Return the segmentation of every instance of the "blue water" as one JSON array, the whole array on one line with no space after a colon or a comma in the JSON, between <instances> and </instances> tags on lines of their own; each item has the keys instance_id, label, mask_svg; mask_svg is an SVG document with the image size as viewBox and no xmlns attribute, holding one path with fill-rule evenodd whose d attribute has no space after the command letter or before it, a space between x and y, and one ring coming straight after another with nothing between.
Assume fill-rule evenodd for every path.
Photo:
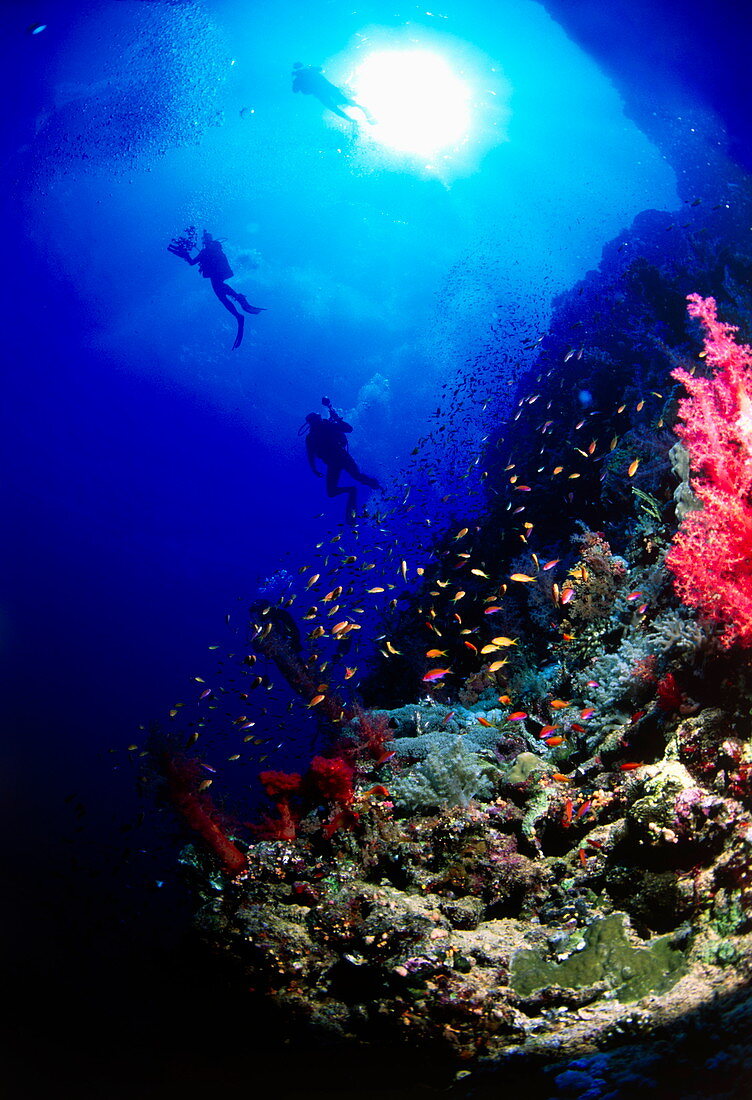
<instances>
[{"instance_id":1,"label":"blue water","mask_svg":"<svg viewBox=\"0 0 752 1100\"><path fill-rule=\"evenodd\" d=\"M161 873L150 845L128 831L136 810L135 768L126 749L179 700L195 698L195 676L213 673L207 646L230 644L240 610L280 568L294 577L342 527L342 497L330 502L307 468L299 426L326 394L353 426L352 453L385 486L382 494L361 493L360 543L387 571L430 550L425 514L441 524L469 519L480 501L477 479L462 480L483 437L508 410L509 394L550 318L553 300L599 263L602 248L645 209L676 210L681 203L675 167L628 111L613 76L534 0L446 3L433 15L417 5L206 2L199 4L112 0L84 5L12 3L0 15L6 48L4 141L6 289L4 457L7 575L0 637L10 668L11 752L3 799L15 822L19 885L44 862L59 906L68 889L81 924L95 923L102 881L108 915L118 909L123 874L138 890ZM292 62L321 64L336 83L352 79L359 60L374 45L407 44L439 51L472 86L473 129L461 153L432 159L392 153L376 145L367 129L336 120L315 99L290 94ZM247 319L242 347L231 351L235 324L197 272L167 252L167 244L190 224L224 239L236 287L267 312ZM724 92L722 55L713 56L694 92L683 61L694 56L669 4L664 11L668 66L655 86L662 112L693 101L703 110ZM57 965L71 930L45 937L50 914L32 889L24 918L44 939L44 965ZM169 923L157 893L145 910L161 929ZM435 410L447 414L448 430L411 453L436 427ZM402 505L408 484L425 493L412 513ZM608 55L619 21L600 35ZM358 639L364 664L373 637Z\"/></svg>"}]
</instances>

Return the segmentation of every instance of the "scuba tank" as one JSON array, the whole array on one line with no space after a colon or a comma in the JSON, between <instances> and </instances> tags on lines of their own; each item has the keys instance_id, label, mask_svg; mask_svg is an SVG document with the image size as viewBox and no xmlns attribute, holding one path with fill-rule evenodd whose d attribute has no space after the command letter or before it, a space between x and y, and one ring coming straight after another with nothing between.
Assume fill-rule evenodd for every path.
<instances>
[{"instance_id":1,"label":"scuba tank","mask_svg":"<svg viewBox=\"0 0 752 1100\"><path fill-rule=\"evenodd\" d=\"M201 251L199 258L199 267L203 277L224 281L234 275L219 240L211 240Z\"/></svg>"}]
</instances>

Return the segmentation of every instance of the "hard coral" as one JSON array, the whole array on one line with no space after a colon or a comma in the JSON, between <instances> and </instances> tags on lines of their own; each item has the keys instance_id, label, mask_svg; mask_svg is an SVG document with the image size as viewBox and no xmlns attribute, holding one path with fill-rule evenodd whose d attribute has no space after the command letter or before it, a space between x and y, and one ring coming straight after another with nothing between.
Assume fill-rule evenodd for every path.
<instances>
[{"instance_id":1,"label":"hard coral","mask_svg":"<svg viewBox=\"0 0 752 1100\"><path fill-rule=\"evenodd\" d=\"M705 329L705 360L716 369L712 378L699 378L680 368L672 375L683 383L689 396L680 401L677 433L689 452L694 477L692 487L703 508L685 516L666 560L681 599L723 626L722 644L752 645L752 348L735 342L736 328L717 320L715 300L694 294L688 297L690 315L699 318Z\"/></svg>"}]
</instances>

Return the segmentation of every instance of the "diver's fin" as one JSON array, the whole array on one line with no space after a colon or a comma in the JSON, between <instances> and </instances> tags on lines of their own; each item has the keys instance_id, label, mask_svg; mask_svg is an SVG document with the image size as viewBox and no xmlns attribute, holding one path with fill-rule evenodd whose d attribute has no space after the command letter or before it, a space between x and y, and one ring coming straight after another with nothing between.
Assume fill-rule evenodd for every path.
<instances>
[{"instance_id":1,"label":"diver's fin","mask_svg":"<svg viewBox=\"0 0 752 1100\"><path fill-rule=\"evenodd\" d=\"M256 307L250 304L244 295L237 295L236 299L243 309L250 314L257 314L264 311L264 307Z\"/></svg>"},{"instance_id":2,"label":"diver's fin","mask_svg":"<svg viewBox=\"0 0 752 1100\"><path fill-rule=\"evenodd\" d=\"M238 316L237 321L237 325L238 325L236 338L232 348L234 350L240 346L243 338L244 328L244 319L242 316Z\"/></svg>"}]
</instances>

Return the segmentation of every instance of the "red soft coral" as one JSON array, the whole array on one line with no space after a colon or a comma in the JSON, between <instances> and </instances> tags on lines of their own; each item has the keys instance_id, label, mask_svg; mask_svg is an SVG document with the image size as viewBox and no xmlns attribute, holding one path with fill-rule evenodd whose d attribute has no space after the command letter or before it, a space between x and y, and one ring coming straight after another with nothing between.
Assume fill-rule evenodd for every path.
<instances>
[{"instance_id":1,"label":"red soft coral","mask_svg":"<svg viewBox=\"0 0 752 1100\"><path fill-rule=\"evenodd\" d=\"M736 327L718 321L715 300L694 294L688 297L690 314L700 319L706 331L705 344L706 361L716 369L712 378L697 378L681 368L672 374L686 386L689 396L680 401L677 434L689 451L693 489L703 507L685 516L666 560L675 577L676 590L683 601L723 625L722 644L752 645L752 348L735 342Z\"/></svg>"},{"instance_id":2,"label":"red soft coral","mask_svg":"<svg viewBox=\"0 0 752 1100\"><path fill-rule=\"evenodd\" d=\"M262 825L256 826L254 831L269 839L292 841L296 839L300 814L294 811L290 803L290 797L301 792L302 778L299 773L289 773L273 770L267 770L259 774L259 778L268 796L274 800L278 811L278 816L275 820L266 815Z\"/></svg>"},{"instance_id":3,"label":"red soft coral","mask_svg":"<svg viewBox=\"0 0 752 1100\"><path fill-rule=\"evenodd\" d=\"M192 760L163 751L157 759L166 782L166 792L169 799L188 826L198 834L219 861L228 874L236 876L247 868L246 856L228 836L208 795L202 789L199 781L200 765L197 760Z\"/></svg>"},{"instance_id":4,"label":"red soft coral","mask_svg":"<svg viewBox=\"0 0 752 1100\"><path fill-rule=\"evenodd\" d=\"M354 771L353 767L341 757L326 758L321 756L315 756L311 762L308 774L318 790L327 801L339 806L349 806L354 797L353 781Z\"/></svg>"}]
</instances>

